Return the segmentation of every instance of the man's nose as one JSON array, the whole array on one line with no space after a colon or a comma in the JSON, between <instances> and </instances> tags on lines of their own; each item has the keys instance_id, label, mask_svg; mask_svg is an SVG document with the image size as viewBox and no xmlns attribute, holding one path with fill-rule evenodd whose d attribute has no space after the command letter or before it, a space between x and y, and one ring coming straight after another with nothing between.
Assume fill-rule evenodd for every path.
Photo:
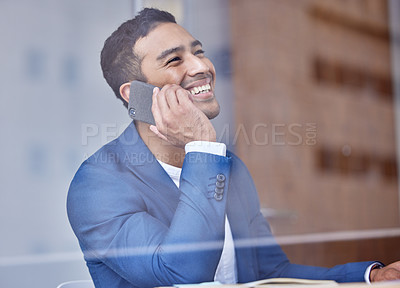
<instances>
[{"instance_id":1,"label":"man's nose","mask_svg":"<svg viewBox=\"0 0 400 288\"><path fill-rule=\"evenodd\" d=\"M209 66L204 62L202 58L200 58L195 55L190 55L187 60L187 74L188 72L189 76L193 76L197 74L206 73L210 70Z\"/></svg>"}]
</instances>

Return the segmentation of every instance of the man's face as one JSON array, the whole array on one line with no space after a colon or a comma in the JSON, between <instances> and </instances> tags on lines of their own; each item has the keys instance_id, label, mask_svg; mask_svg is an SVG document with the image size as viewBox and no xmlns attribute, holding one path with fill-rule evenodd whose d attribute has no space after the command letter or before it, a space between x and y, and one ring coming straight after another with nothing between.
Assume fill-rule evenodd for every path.
<instances>
[{"instance_id":1,"label":"man's face","mask_svg":"<svg viewBox=\"0 0 400 288\"><path fill-rule=\"evenodd\" d=\"M161 88L167 84L177 84L187 90L192 94L193 102L210 120L219 114L219 105L214 95L215 81L215 68L209 59L204 54L201 43L195 39L182 27L174 23L161 23L145 37L139 39L136 43L134 47L135 52L142 58L141 68L149 83Z\"/></svg>"}]
</instances>

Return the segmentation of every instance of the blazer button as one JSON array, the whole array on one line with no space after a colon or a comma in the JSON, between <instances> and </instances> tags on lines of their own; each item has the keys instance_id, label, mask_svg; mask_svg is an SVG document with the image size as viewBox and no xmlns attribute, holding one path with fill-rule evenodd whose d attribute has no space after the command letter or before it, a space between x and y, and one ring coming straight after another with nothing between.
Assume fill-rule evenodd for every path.
<instances>
[{"instance_id":1,"label":"blazer button","mask_svg":"<svg viewBox=\"0 0 400 288\"><path fill-rule=\"evenodd\" d=\"M217 181L215 185L216 185L217 188L222 188L220 189L224 188L225 184L225 182L221 182Z\"/></svg>"},{"instance_id":2,"label":"blazer button","mask_svg":"<svg viewBox=\"0 0 400 288\"><path fill-rule=\"evenodd\" d=\"M215 200L220 201L223 199L223 195L221 194L219 194L215 193L214 196Z\"/></svg>"},{"instance_id":3,"label":"blazer button","mask_svg":"<svg viewBox=\"0 0 400 288\"><path fill-rule=\"evenodd\" d=\"M221 173L216 176L218 182L224 182L226 178L224 174Z\"/></svg>"},{"instance_id":4,"label":"blazer button","mask_svg":"<svg viewBox=\"0 0 400 288\"><path fill-rule=\"evenodd\" d=\"M216 194L223 194L224 190L221 188L216 187L214 191Z\"/></svg>"}]
</instances>

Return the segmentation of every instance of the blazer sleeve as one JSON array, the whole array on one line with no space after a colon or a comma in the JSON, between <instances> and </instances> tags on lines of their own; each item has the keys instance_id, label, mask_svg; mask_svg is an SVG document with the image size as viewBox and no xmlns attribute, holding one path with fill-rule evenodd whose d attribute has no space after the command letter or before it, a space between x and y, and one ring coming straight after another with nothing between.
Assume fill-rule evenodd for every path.
<instances>
[{"instance_id":1,"label":"blazer sleeve","mask_svg":"<svg viewBox=\"0 0 400 288\"><path fill-rule=\"evenodd\" d=\"M365 282L364 274L368 266L375 262L373 261L349 263L335 266L331 268L319 267L295 264L291 263L281 248L276 242L270 231L269 226L260 212L254 220L253 220L251 225L257 232L257 257L260 279L279 277L300 278L322 280L333 280L339 282Z\"/></svg>"},{"instance_id":2,"label":"blazer sleeve","mask_svg":"<svg viewBox=\"0 0 400 288\"><path fill-rule=\"evenodd\" d=\"M231 180L241 177L239 182L235 182L234 186L247 185L238 189L246 191L246 197L241 199L241 203L247 203L244 205L247 215L251 215L249 223L250 239L246 242L251 244L254 253L256 271L254 272L256 278L261 279L280 277L298 278L322 280L334 280L338 282L365 282L364 274L368 266L376 261L364 262L350 263L329 268L301 265L291 263L273 236L269 225L261 213L259 200L256 188L249 172L242 161L232 154L233 164ZM253 281L246 278L245 281ZM244 265L250 266L245 263Z\"/></svg>"},{"instance_id":3,"label":"blazer sleeve","mask_svg":"<svg viewBox=\"0 0 400 288\"><path fill-rule=\"evenodd\" d=\"M224 189L217 196L214 190L216 179L223 179L225 183L229 183L231 158L205 153L191 152L186 155L182 169L179 201L169 226L152 216L143 198L143 193L148 193L153 191L139 191L129 183L123 182L124 172L107 169L88 163L81 166L71 184L67 201L68 216L72 227L78 238L86 260L95 259L104 263L118 275L138 287L149 287L169 285L176 283L193 283L213 280L215 271L223 248L226 199Z\"/></svg>"}]
</instances>

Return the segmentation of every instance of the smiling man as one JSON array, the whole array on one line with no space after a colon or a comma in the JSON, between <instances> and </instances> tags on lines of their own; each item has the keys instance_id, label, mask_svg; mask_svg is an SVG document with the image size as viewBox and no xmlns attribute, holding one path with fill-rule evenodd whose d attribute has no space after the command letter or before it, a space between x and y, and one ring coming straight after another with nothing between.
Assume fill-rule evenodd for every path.
<instances>
[{"instance_id":1,"label":"smiling man","mask_svg":"<svg viewBox=\"0 0 400 288\"><path fill-rule=\"evenodd\" d=\"M70 186L67 204L69 220L81 247L91 275L96 287L151 287L181 283L192 283L214 281L225 283L247 282L270 277L293 277L315 279L328 279L344 282L374 281L400 278L398 262L385 267L379 262L350 263L329 268L314 267L292 264L274 240L268 225L261 213L256 189L245 165L221 143L216 143L216 134L210 120L218 115L220 108L214 91L216 75L213 63L205 56L201 43L175 22L172 14L154 9L144 9L137 17L124 23L106 40L101 57L101 61L104 77L115 93L128 106L131 80L140 80L161 88L154 88L152 110L156 125L151 125L141 122L132 122L119 138L104 146L80 166Z\"/></svg>"},{"instance_id":2,"label":"smiling man","mask_svg":"<svg viewBox=\"0 0 400 288\"><path fill-rule=\"evenodd\" d=\"M209 120L219 115L219 105L214 94L215 80L215 68L209 59L205 57L201 42L195 39L183 28L175 23L167 22L159 23L155 29L145 36L138 39L134 46L134 52L140 59L141 73L149 83L162 88L161 91L155 89L153 97L153 113L157 126L148 127L145 123L137 122L136 127L141 137L150 150L158 159L175 166L181 167L184 157L184 145L191 141L196 140L216 141L216 133ZM130 82L120 85L120 93L125 102L129 102ZM154 133L160 137L161 141L149 141L154 137ZM164 159L166 154L169 159Z\"/></svg>"}]
</instances>

